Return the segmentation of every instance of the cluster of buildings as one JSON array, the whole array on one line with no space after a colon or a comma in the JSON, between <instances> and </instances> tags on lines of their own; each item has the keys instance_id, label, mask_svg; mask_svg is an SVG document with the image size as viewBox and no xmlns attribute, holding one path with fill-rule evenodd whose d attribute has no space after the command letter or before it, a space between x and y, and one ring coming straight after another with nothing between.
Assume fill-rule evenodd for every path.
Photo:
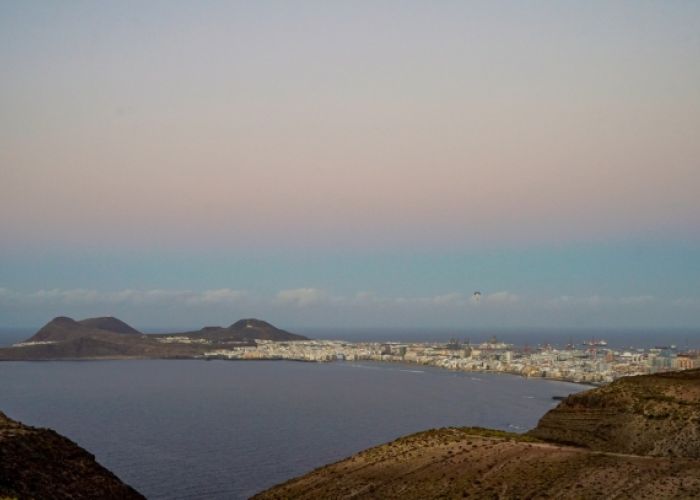
<instances>
[{"instance_id":1,"label":"cluster of buildings","mask_svg":"<svg viewBox=\"0 0 700 500\"><path fill-rule=\"evenodd\" d=\"M356 343L342 341L314 340L286 342L256 341L257 345L235 346L210 351L203 356L208 359L270 360L274 359L316 362L345 361L376 361L412 363L462 371L489 372L500 372L532 377L540 377L584 383L603 384L624 376L688 369L700 367L700 351L681 352L674 345L649 349L620 350L609 348L605 343L557 348L547 345L535 349L521 348L494 340L475 345L452 340L447 344L431 343L360 342Z\"/></svg>"}]
</instances>

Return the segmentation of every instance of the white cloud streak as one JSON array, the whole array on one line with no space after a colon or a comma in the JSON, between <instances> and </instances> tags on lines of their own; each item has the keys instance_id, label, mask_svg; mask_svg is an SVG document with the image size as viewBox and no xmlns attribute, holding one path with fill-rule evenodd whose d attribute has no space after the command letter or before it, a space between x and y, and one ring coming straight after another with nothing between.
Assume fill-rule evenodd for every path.
<instances>
[{"instance_id":1,"label":"white cloud streak","mask_svg":"<svg viewBox=\"0 0 700 500\"><path fill-rule=\"evenodd\" d=\"M225 288L198 292L185 290L173 290L161 289L139 290L127 289L119 291L103 291L84 289L44 289L33 292L20 292L0 287L0 304L12 306L68 305L73 306L108 305L121 305L144 306L169 304L182 305L222 305L236 303L249 296L247 292Z\"/></svg>"},{"instance_id":2,"label":"white cloud streak","mask_svg":"<svg viewBox=\"0 0 700 500\"><path fill-rule=\"evenodd\" d=\"M559 297L545 300L544 304L549 307L557 308L576 307L596 308L609 307L634 307L648 305L653 303L662 301L650 295L613 297L596 295L586 296L569 296L565 295Z\"/></svg>"},{"instance_id":3,"label":"white cloud streak","mask_svg":"<svg viewBox=\"0 0 700 500\"><path fill-rule=\"evenodd\" d=\"M572 309L591 310L613 308L637 309L657 305L681 308L700 308L700 297L680 297L663 299L649 295L613 297L596 295L586 296L574 296L564 295L552 298L528 297L504 291L483 294L478 301L474 296L455 292L418 297L384 296L372 291L363 291L347 296L333 294L326 290L312 287L285 289L269 295L259 295L243 290L224 288L199 291L162 289L105 291L86 289L45 289L29 292L0 288L0 307L7 309L26 307L59 306L105 307L118 306L148 307L155 306L176 306L190 308L225 307L235 305L250 305L262 307L293 308L317 307L363 309L447 309L456 310L503 309L519 307L528 307L541 310Z\"/></svg>"},{"instance_id":4,"label":"white cloud streak","mask_svg":"<svg viewBox=\"0 0 700 500\"><path fill-rule=\"evenodd\" d=\"M329 302L332 298L328 293L323 290L315 288L299 288L279 291L276 296L276 302L283 304L290 304L299 307L305 307Z\"/></svg>"}]
</instances>

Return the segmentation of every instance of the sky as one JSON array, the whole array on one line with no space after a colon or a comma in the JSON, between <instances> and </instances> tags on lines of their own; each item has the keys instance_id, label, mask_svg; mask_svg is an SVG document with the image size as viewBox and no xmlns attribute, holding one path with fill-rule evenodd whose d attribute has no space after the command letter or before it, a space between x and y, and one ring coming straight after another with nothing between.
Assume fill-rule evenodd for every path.
<instances>
[{"instance_id":1,"label":"sky","mask_svg":"<svg viewBox=\"0 0 700 500\"><path fill-rule=\"evenodd\" d=\"M258 316L284 326L401 327L700 327L700 3L690 1L532 2L151 1L7 2L0 3L0 303L0 326L36 326L59 314L80 317L110 314L142 327L230 324L240 317Z\"/></svg>"}]
</instances>

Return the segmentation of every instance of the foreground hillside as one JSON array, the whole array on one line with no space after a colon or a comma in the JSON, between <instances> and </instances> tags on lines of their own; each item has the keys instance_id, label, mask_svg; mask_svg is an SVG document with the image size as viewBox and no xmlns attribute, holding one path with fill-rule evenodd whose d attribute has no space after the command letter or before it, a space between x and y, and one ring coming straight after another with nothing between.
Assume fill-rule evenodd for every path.
<instances>
[{"instance_id":1,"label":"foreground hillside","mask_svg":"<svg viewBox=\"0 0 700 500\"><path fill-rule=\"evenodd\" d=\"M621 452L641 455L700 458L700 369L636 377L626 377L604 387L570 396L554 409L547 413L529 434L550 441L581 446L600 451Z\"/></svg>"},{"instance_id":2,"label":"foreground hillside","mask_svg":"<svg viewBox=\"0 0 700 500\"><path fill-rule=\"evenodd\" d=\"M316 470L309 474L262 493L254 498L263 499L301 498L310 499L353 498L391 498L414 499L443 498L647 498L686 498L700 494L700 461L689 459L653 458L592 452L581 448L560 446L539 441L519 435L465 428L461 429L449 428L418 433L360 453L348 459Z\"/></svg>"},{"instance_id":3,"label":"foreground hillside","mask_svg":"<svg viewBox=\"0 0 700 500\"><path fill-rule=\"evenodd\" d=\"M624 378L604 387L571 396L542 418L537 427L525 435L470 428L447 428L418 433L362 452L261 493L256 497L262 499L301 498L497 498L700 498L700 369L685 372Z\"/></svg>"},{"instance_id":4,"label":"foreground hillside","mask_svg":"<svg viewBox=\"0 0 700 500\"><path fill-rule=\"evenodd\" d=\"M141 495L132 488L124 484L113 474L97 463L93 456L68 439L51 430L29 427L12 420L0 412L0 498L36 499L51 498L91 499L143 499Z\"/></svg>"}]
</instances>

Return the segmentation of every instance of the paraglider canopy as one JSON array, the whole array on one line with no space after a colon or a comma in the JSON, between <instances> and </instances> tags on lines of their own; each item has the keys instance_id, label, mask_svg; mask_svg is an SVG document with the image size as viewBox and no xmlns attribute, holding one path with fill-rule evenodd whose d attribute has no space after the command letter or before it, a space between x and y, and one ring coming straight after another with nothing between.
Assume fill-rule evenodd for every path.
<instances>
[{"instance_id":1,"label":"paraglider canopy","mask_svg":"<svg viewBox=\"0 0 700 500\"><path fill-rule=\"evenodd\" d=\"M473 294L473 299L477 302L479 302L482 294L481 293L480 291L475 291Z\"/></svg>"}]
</instances>

